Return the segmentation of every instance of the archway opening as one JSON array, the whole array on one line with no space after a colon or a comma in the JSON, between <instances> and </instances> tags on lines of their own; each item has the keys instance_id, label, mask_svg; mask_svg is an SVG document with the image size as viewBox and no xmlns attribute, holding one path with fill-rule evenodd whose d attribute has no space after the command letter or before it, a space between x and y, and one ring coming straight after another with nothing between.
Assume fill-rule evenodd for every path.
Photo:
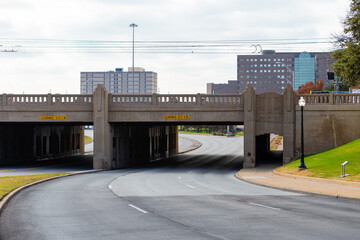
<instances>
[{"instance_id":1,"label":"archway opening","mask_svg":"<svg viewBox=\"0 0 360 240\"><path fill-rule=\"evenodd\" d=\"M257 165L262 164L280 164L282 163L283 155L283 137L277 134L269 133L265 134L264 134L256 136L256 163Z\"/></svg>"}]
</instances>

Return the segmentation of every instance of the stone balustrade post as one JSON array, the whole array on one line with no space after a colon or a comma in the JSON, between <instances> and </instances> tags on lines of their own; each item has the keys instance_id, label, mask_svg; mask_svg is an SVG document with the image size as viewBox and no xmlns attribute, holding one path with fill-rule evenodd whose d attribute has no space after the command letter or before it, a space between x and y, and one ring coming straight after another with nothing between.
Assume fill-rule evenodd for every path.
<instances>
[{"instance_id":1,"label":"stone balustrade post","mask_svg":"<svg viewBox=\"0 0 360 240\"><path fill-rule=\"evenodd\" d=\"M334 93L330 93L329 98L329 104L333 105L334 103Z\"/></svg>"},{"instance_id":2,"label":"stone balustrade post","mask_svg":"<svg viewBox=\"0 0 360 240\"><path fill-rule=\"evenodd\" d=\"M153 105L157 105L157 94L155 93L153 93L151 99L151 104Z\"/></svg>"},{"instance_id":3,"label":"stone balustrade post","mask_svg":"<svg viewBox=\"0 0 360 240\"><path fill-rule=\"evenodd\" d=\"M196 98L196 105L200 105L201 103L201 98L200 93L197 93Z\"/></svg>"},{"instance_id":4,"label":"stone balustrade post","mask_svg":"<svg viewBox=\"0 0 360 240\"><path fill-rule=\"evenodd\" d=\"M2 105L5 106L7 105L7 94L4 93L2 96Z\"/></svg>"},{"instance_id":5,"label":"stone balustrade post","mask_svg":"<svg viewBox=\"0 0 360 240\"><path fill-rule=\"evenodd\" d=\"M51 93L48 93L46 102L48 106L52 105L52 98Z\"/></svg>"}]
</instances>

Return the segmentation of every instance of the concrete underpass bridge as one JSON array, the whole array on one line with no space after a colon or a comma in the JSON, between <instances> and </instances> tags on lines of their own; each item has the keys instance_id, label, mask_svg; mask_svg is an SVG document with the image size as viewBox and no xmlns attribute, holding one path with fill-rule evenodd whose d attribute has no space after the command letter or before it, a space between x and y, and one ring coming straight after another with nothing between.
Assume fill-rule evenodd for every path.
<instances>
[{"instance_id":1,"label":"concrete underpass bridge","mask_svg":"<svg viewBox=\"0 0 360 240\"><path fill-rule=\"evenodd\" d=\"M83 152L83 125L94 125L94 168L111 169L125 167L170 156L177 153L177 125L196 124L229 124L244 125L244 167L255 167L257 156L269 150L269 133L275 133L284 137L283 163L287 163L296 158L300 144L300 112L297 103L299 97L293 91L289 84L282 95L273 93L256 94L250 84L242 95L226 95L188 94L164 95L160 94L146 95L126 95L110 94L100 84L92 95L66 95L58 94L36 95L22 95L4 94L0 96L0 164L10 164L23 159L33 159L69 155ZM303 95L307 104L304 109L305 143L305 155L327 150L360 137L360 129L355 121L360 119L360 95L352 94L323 94L321 95Z\"/></svg>"}]
</instances>

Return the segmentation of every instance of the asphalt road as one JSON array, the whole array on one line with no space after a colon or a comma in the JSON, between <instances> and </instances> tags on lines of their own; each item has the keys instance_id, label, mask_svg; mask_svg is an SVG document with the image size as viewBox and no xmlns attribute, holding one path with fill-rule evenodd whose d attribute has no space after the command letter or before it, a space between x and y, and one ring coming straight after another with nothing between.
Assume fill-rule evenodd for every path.
<instances>
[{"instance_id":1,"label":"asphalt road","mask_svg":"<svg viewBox=\"0 0 360 240\"><path fill-rule=\"evenodd\" d=\"M242 138L209 137L194 136L204 144L197 150L171 159L165 163L155 164L149 167L96 173L67 177L37 185L21 192L12 199L0 216L0 239L29 239L157 239L321 239L360 239L360 203L298 194L260 187L242 182L234 178L234 174L242 164Z\"/></svg>"}]
</instances>

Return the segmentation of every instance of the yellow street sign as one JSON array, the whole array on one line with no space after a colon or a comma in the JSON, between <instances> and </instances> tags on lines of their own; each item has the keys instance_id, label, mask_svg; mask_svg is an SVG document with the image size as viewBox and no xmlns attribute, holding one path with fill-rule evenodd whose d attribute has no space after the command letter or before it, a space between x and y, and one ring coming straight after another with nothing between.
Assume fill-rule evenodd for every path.
<instances>
[{"instance_id":1,"label":"yellow street sign","mask_svg":"<svg viewBox=\"0 0 360 240\"><path fill-rule=\"evenodd\" d=\"M163 119L189 119L189 115L163 115Z\"/></svg>"},{"instance_id":2,"label":"yellow street sign","mask_svg":"<svg viewBox=\"0 0 360 240\"><path fill-rule=\"evenodd\" d=\"M40 116L40 120L67 120L67 116Z\"/></svg>"}]
</instances>

